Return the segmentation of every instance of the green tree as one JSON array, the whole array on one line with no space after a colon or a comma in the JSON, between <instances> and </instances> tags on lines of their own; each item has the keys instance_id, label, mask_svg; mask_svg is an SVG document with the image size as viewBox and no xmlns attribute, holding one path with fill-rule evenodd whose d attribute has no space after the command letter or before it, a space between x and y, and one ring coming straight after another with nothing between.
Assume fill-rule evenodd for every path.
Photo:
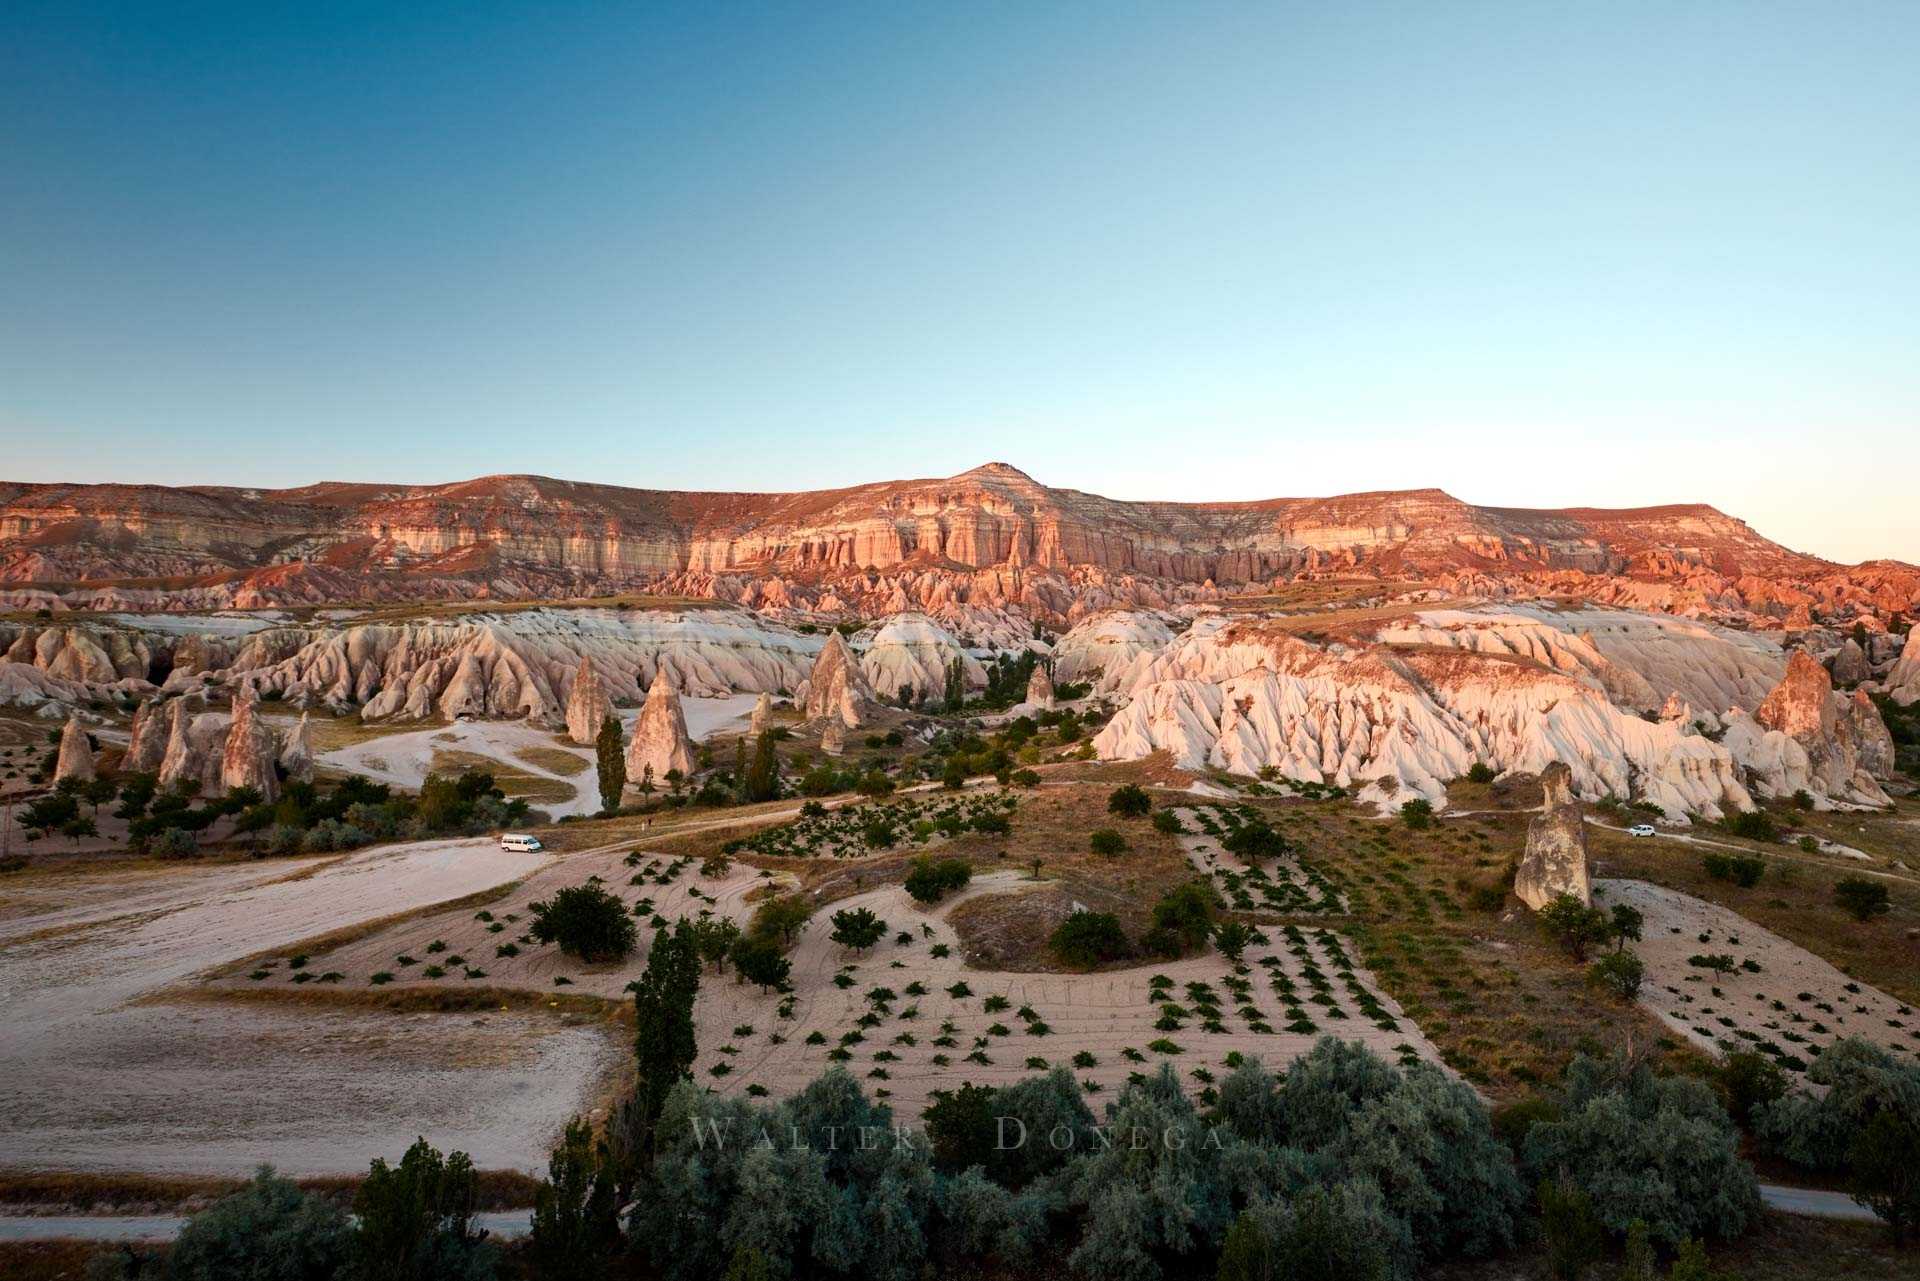
<instances>
[{"instance_id":1,"label":"green tree","mask_svg":"<svg viewBox=\"0 0 1920 1281\"><path fill-rule=\"evenodd\" d=\"M537 1187L528 1253L541 1276L578 1278L588 1281L605 1275L620 1242L617 1192L612 1172L596 1149L589 1126L578 1116L568 1123L560 1144L550 1156L548 1177Z\"/></svg>"},{"instance_id":2,"label":"green tree","mask_svg":"<svg viewBox=\"0 0 1920 1281\"><path fill-rule=\"evenodd\" d=\"M791 894L763 900L756 909L749 925L749 933L755 936L775 939L783 946L790 945L812 915L813 905L804 895Z\"/></svg>"},{"instance_id":3,"label":"green tree","mask_svg":"<svg viewBox=\"0 0 1920 1281\"><path fill-rule=\"evenodd\" d=\"M1889 892L1886 884L1861 876L1847 876L1834 884L1833 895L1835 903L1850 914L1858 921L1865 922L1890 910Z\"/></svg>"},{"instance_id":4,"label":"green tree","mask_svg":"<svg viewBox=\"0 0 1920 1281\"><path fill-rule=\"evenodd\" d=\"M455 1151L444 1158L422 1138L409 1148L396 1168L376 1157L354 1198L354 1212L359 1224L353 1246L353 1270L359 1281L481 1281L494 1275L495 1250L471 1224L478 1199L478 1180L467 1154Z\"/></svg>"},{"instance_id":5,"label":"green tree","mask_svg":"<svg viewBox=\"0 0 1920 1281\"><path fill-rule=\"evenodd\" d=\"M1102 828L1090 832L1089 845L1091 852L1108 857L1114 857L1128 850L1128 843L1116 829Z\"/></svg>"},{"instance_id":6,"label":"green tree","mask_svg":"<svg viewBox=\"0 0 1920 1281\"><path fill-rule=\"evenodd\" d=\"M323 1197L306 1193L290 1181L276 1176L270 1167L260 1167L251 1183L190 1218L174 1243L167 1262L167 1276L185 1281L331 1281L341 1274L349 1259L355 1231L345 1211Z\"/></svg>"},{"instance_id":7,"label":"green tree","mask_svg":"<svg viewBox=\"0 0 1920 1281\"><path fill-rule=\"evenodd\" d=\"M1888 1226L1895 1243L1905 1242L1920 1229L1920 1127L1912 1118L1883 1110L1861 1129L1850 1144L1848 1190L1853 1199L1881 1218Z\"/></svg>"},{"instance_id":8,"label":"green tree","mask_svg":"<svg viewBox=\"0 0 1920 1281\"><path fill-rule=\"evenodd\" d=\"M1624 1000L1630 1001L1636 998L1644 981L1644 964L1636 954L1622 950L1607 954L1593 964L1587 974L1588 982Z\"/></svg>"},{"instance_id":9,"label":"green tree","mask_svg":"<svg viewBox=\"0 0 1920 1281\"><path fill-rule=\"evenodd\" d=\"M791 962L781 954L779 946L771 937L746 935L734 942L730 954L739 981L754 983L764 991L779 987L787 981L791 968Z\"/></svg>"},{"instance_id":10,"label":"green tree","mask_svg":"<svg viewBox=\"0 0 1920 1281\"><path fill-rule=\"evenodd\" d=\"M887 931L886 923L868 908L842 910L831 917L832 929L830 937L833 941L858 953L863 953L878 943Z\"/></svg>"},{"instance_id":11,"label":"green tree","mask_svg":"<svg viewBox=\"0 0 1920 1281\"><path fill-rule=\"evenodd\" d=\"M781 793L779 764L772 730L763 730L757 739L752 760L746 772L742 798L750 804L777 799Z\"/></svg>"},{"instance_id":12,"label":"green tree","mask_svg":"<svg viewBox=\"0 0 1920 1281\"><path fill-rule=\"evenodd\" d=\"M694 1007L699 985L700 963L689 925L683 918L671 929L656 933L644 972L632 986L634 996L637 1079L635 1090L635 1145L642 1157L651 1149L652 1136L672 1087L690 1078L696 1052Z\"/></svg>"},{"instance_id":13,"label":"green tree","mask_svg":"<svg viewBox=\"0 0 1920 1281\"><path fill-rule=\"evenodd\" d=\"M603 719L595 741L598 788L602 804L602 812L612 812L620 806L627 781L623 734L618 717L609 715Z\"/></svg>"},{"instance_id":14,"label":"green tree","mask_svg":"<svg viewBox=\"0 0 1920 1281\"><path fill-rule=\"evenodd\" d=\"M1420 830L1429 827L1433 819L1433 809L1431 803L1423 798L1415 798L1402 804L1399 811L1402 822L1411 830Z\"/></svg>"},{"instance_id":15,"label":"green tree","mask_svg":"<svg viewBox=\"0 0 1920 1281\"><path fill-rule=\"evenodd\" d=\"M1554 942L1574 960L1584 961L1590 947L1607 939L1612 929L1611 919L1605 911L1584 904L1571 893L1559 894L1538 910L1537 924L1542 933Z\"/></svg>"},{"instance_id":16,"label":"green tree","mask_svg":"<svg viewBox=\"0 0 1920 1281\"><path fill-rule=\"evenodd\" d=\"M1242 1213L1228 1232L1216 1271L1216 1281L1274 1281L1272 1245L1258 1221L1248 1214Z\"/></svg>"},{"instance_id":17,"label":"green tree","mask_svg":"<svg viewBox=\"0 0 1920 1281\"><path fill-rule=\"evenodd\" d=\"M1131 949L1117 916L1082 910L1070 914L1054 931L1049 940L1048 947L1063 964L1082 969L1127 956Z\"/></svg>"},{"instance_id":18,"label":"green tree","mask_svg":"<svg viewBox=\"0 0 1920 1281\"><path fill-rule=\"evenodd\" d=\"M1550 1271L1557 1281L1576 1281L1603 1258L1606 1242L1604 1229L1595 1214L1589 1196L1563 1174L1557 1179L1543 1179L1538 1186L1537 1199Z\"/></svg>"},{"instance_id":19,"label":"green tree","mask_svg":"<svg viewBox=\"0 0 1920 1281\"><path fill-rule=\"evenodd\" d=\"M1150 795L1138 784L1127 784L1113 790L1109 796L1107 808L1109 813L1128 818L1144 817L1153 809Z\"/></svg>"},{"instance_id":20,"label":"green tree","mask_svg":"<svg viewBox=\"0 0 1920 1281\"><path fill-rule=\"evenodd\" d=\"M619 961L631 952L636 944L636 927L621 900L598 885L592 883L562 888L548 900L534 902L529 906L533 916L528 932L540 942L558 944L563 951L591 964Z\"/></svg>"}]
</instances>

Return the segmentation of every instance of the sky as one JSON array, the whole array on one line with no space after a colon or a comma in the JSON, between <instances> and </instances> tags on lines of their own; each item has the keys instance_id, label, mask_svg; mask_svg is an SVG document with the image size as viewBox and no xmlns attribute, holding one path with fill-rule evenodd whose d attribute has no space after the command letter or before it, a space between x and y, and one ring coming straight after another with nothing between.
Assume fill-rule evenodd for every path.
<instances>
[{"instance_id":1,"label":"sky","mask_svg":"<svg viewBox=\"0 0 1920 1281\"><path fill-rule=\"evenodd\" d=\"M0 8L0 480L300 485L324 479L429 483L509 471L659 488L791 490L954 473L1002 459L1049 483L1125 498L1236 499L1437 486L1469 501L1520 507L1710 502L1790 546L1847 561L1920 552L1920 3L1128 3L614 4L10 3Z\"/></svg>"}]
</instances>

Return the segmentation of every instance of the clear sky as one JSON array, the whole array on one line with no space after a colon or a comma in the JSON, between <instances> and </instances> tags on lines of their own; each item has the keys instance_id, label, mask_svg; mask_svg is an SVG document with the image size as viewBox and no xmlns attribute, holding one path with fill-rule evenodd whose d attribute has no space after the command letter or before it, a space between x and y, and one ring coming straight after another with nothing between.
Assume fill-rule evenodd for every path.
<instances>
[{"instance_id":1,"label":"clear sky","mask_svg":"<svg viewBox=\"0 0 1920 1281\"><path fill-rule=\"evenodd\" d=\"M1049 482L1130 498L1242 498L1437 485L1473 502L1548 506L1710 501L1790 545L1844 559L1920 552L1920 3L1440 2L780 4L10 2L0 8L0 478L291 485L325 479L429 482L509 470L668 488L796 489L953 472L1001 458Z\"/></svg>"}]
</instances>

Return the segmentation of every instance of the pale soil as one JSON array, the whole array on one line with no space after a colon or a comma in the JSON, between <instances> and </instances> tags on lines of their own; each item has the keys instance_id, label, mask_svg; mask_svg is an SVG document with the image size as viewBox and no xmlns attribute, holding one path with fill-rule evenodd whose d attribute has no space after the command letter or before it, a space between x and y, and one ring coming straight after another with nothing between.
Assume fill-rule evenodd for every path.
<instances>
[{"instance_id":1,"label":"pale soil","mask_svg":"<svg viewBox=\"0 0 1920 1281\"><path fill-rule=\"evenodd\" d=\"M0 1168L237 1174L262 1160L299 1175L362 1170L371 1155L396 1156L416 1134L471 1153L480 1166L536 1169L566 1117L591 1105L603 1077L625 1054L596 1027L567 1025L535 1014L409 1014L292 1004L278 1007L168 997L195 975L260 950L500 886L542 868L547 856L508 854L487 838L397 845L329 859L215 866L184 865L76 876L61 889L34 878L9 884L9 912L0 931L0 1135Z\"/></svg>"},{"instance_id":2,"label":"pale soil","mask_svg":"<svg viewBox=\"0 0 1920 1281\"><path fill-rule=\"evenodd\" d=\"M1593 885L1596 905L1631 905L1644 913L1643 940L1632 946L1647 967L1640 1000L1665 1023L1707 1051L1755 1050L1765 1041L1809 1064L1819 1048L1840 1037L1857 1036L1907 1055L1920 1053L1920 1016L1892 996L1852 979L1819 957L1731 911L1679 892L1636 880L1600 880ZM1736 965L1751 960L1761 968L1721 973L1688 964L1690 956L1732 955Z\"/></svg>"},{"instance_id":3,"label":"pale soil","mask_svg":"<svg viewBox=\"0 0 1920 1281\"><path fill-rule=\"evenodd\" d=\"M1080 1050L1094 1054L1098 1063L1075 1074L1113 1094L1133 1071L1151 1071L1162 1057L1146 1047L1164 1036L1185 1050L1172 1061L1194 1088L1193 1068L1220 1074L1230 1051L1282 1065L1327 1032L1364 1042L1391 1058L1404 1046L1435 1062L1439 1053L1362 969L1355 976L1398 1020L1398 1029L1384 1031L1361 1013L1312 930L1307 931L1306 956L1331 978L1343 1019L1308 1004L1320 1031L1292 1034L1261 957L1275 956L1303 999L1311 994L1299 959L1277 927L1267 927L1272 942L1247 954L1251 1000L1274 1031L1251 1032L1223 981L1234 971L1219 954L1084 975L995 973L968 968L948 914L968 899L1025 892L1036 884L1010 870L986 875L929 910L915 903L896 882L836 900L807 926L792 951L793 1018L780 1018L781 997L709 970L697 1006L698 1081L727 1092L759 1086L776 1097L800 1088L830 1066L829 1054L869 1008L867 993L878 986L894 989L889 1012L852 1050L848 1068L908 1116L917 1116L933 1091L972 1082L1005 1084L1031 1074L1029 1056L1066 1066ZM647 897L666 920L709 911L744 924L754 908L749 896L778 881L739 860L721 877L700 876L698 861L688 862L669 885L652 884L649 872L665 872L671 860L651 854L630 868L618 850L571 855L539 871L497 902L413 918L308 959L307 970L343 972L342 989L368 990L375 971L395 975L380 991L469 985L619 998L643 969L653 923L640 920L641 948L619 965L587 966L523 935L533 901L594 876L630 906ZM1150 997L1149 980L1158 973L1174 980L1168 1000L1190 1006L1184 985L1195 980L1212 983L1221 1002L1225 1032L1206 1033L1195 1016L1179 1031L1156 1031L1160 1003ZM830 912L863 907L874 911L891 927L887 939L865 956L854 956L830 940ZM257 981L237 969L220 978L222 986L285 991L295 983L284 956ZM1029 1004L1052 1032L1033 1036L1016 1011ZM987 1037L990 1065L966 1062L976 1037ZM946 1019L956 1024L950 1049L932 1045ZM983 1001L1004 995L1011 1008L989 1015ZM945 989L964 980L972 994L953 997ZM832 982L845 965L853 984L843 989ZM521 953L504 959L495 950L510 941ZM445 977L424 978L428 964L441 964ZM1120 1052L1131 1046L1146 1061L1130 1062ZM916 997L905 990L917 980L928 990ZM485 971L483 978L466 978L468 966ZM948 946L948 957L933 956L936 944ZM826 1043L804 1043L817 1030ZM1011 1034L990 1034L997 1022Z\"/></svg>"}]
</instances>

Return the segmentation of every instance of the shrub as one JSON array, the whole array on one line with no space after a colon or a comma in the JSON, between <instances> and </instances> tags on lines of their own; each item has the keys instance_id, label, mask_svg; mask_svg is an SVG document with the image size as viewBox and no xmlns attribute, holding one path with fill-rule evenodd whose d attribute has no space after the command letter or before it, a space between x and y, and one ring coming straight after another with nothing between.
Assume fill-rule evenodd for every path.
<instances>
[{"instance_id":1,"label":"shrub","mask_svg":"<svg viewBox=\"0 0 1920 1281\"><path fill-rule=\"evenodd\" d=\"M1182 834L1187 830L1175 811L1164 809L1153 811L1151 820L1153 828L1158 832L1170 835Z\"/></svg>"},{"instance_id":2,"label":"shrub","mask_svg":"<svg viewBox=\"0 0 1920 1281\"><path fill-rule=\"evenodd\" d=\"M191 831L177 827L163 830L154 838L151 848L155 856L163 858L173 858L190 857L198 853L199 846L196 835Z\"/></svg>"},{"instance_id":3,"label":"shrub","mask_svg":"<svg viewBox=\"0 0 1920 1281\"><path fill-rule=\"evenodd\" d=\"M1702 859L1703 867L1709 876L1715 879L1730 882L1744 888L1749 888L1757 884L1763 877L1766 865L1762 857L1755 855L1733 855L1707 852Z\"/></svg>"},{"instance_id":4,"label":"shrub","mask_svg":"<svg viewBox=\"0 0 1920 1281\"><path fill-rule=\"evenodd\" d=\"M221 1281L243 1277L253 1281L320 1281L337 1276L347 1264L354 1230L346 1212L323 1198L303 1192L293 1182L277 1177L270 1167L261 1167L250 1184L189 1219L176 1240L168 1262L168 1276L187 1281Z\"/></svg>"},{"instance_id":5,"label":"shrub","mask_svg":"<svg viewBox=\"0 0 1920 1281\"><path fill-rule=\"evenodd\" d=\"M1083 910L1069 915L1055 930L1049 939L1049 948L1063 964L1080 968L1090 968L1103 962L1124 958L1131 950L1117 916Z\"/></svg>"},{"instance_id":6,"label":"shrub","mask_svg":"<svg viewBox=\"0 0 1920 1281\"><path fill-rule=\"evenodd\" d=\"M1583 904L1571 893L1562 893L1551 900L1537 912L1537 924L1542 933L1557 944L1574 960L1584 960L1589 947L1611 937L1612 929L1610 916L1601 909Z\"/></svg>"},{"instance_id":7,"label":"shrub","mask_svg":"<svg viewBox=\"0 0 1920 1281\"><path fill-rule=\"evenodd\" d=\"M1429 827L1433 819L1433 809L1431 803L1423 798L1416 798L1403 803L1399 811L1400 818L1407 828L1414 830L1421 830Z\"/></svg>"},{"instance_id":8,"label":"shrub","mask_svg":"<svg viewBox=\"0 0 1920 1281\"><path fill-rule=\"evenodd\" d=\"M1128 818L1144 817L1152 810L1150 795L1137 784L1127 784L1113 790L1109 797L1107 808L1109 813Z\"/></svg>"},{"instance_id":9,"label":"shrub","mask_svg":"<svg viewBox=\"0 0 1920 1281\"><path fill-rule=\"evenodd\" d=\"M1090 849L1093 853L1110 857L1119 855L1127 850L1128 844L1118 831L1110 828L1095 829L1089 836Z\"/></svg>"},{"instance_id":10,"label":"shrub","mask_svg":"<svg viewBox=\"0 0 1920 1281\"><path fill-rule=\"evenodd\" d=\"M1624 1000L1634 1000L1638 995L1644 979L1644 966L1640 958L1632 952L1618 951L1604 956L1594 963L1587 973L1587 981Z\"/></svg>"},{"instance_id":11,"label":"shrub","mask_svg":"<svg viewBox=\"0 0 1920 1281\"><path fill-rule=\"evenodd\" d=\"M745 935L734 942L729 952L739 980L759 985L763 991L784 985L790 973L791 963L781 953L778 945L767 935Z\"/></svg>"},{"instance_id":12,"label":"shrub","mask_svg":"<svg viewBox=\"0 0 1920 1281\"><path fill-rule=\"evenodd\" d=\"M1620 1060L1601 1062L1581 1054L1567 1067L1559 1100L1560 1116L1533 1124L1523 1144L1525 1164L1536 1179L1564 1176L1591 1198L1593 1212L1609 1230L1623 1233L1634 1220L1643 1220L1652 1239L1671 1248L1701 1235L1732 1236L1743 1230L1759 1212L1759 1197L1752 1171L1739 1156L1739 1133L1710 1088L1698 1081L1653 1075L1645 1066L1633 1067Z\"/></svg>"},{"instance_id":13,"label":"shrub","mask_svg":"<svg viewBox=\"0 0 1920 1281\"><path fill-rule=\"evenodd\" d=\"M1735 811L1726 815L1722 822L1722 828L1732 835L1763 842L1777 841L1778 831L1770 816L1763 809L1745 812Z\"/></svg>"},{"instance_id":14,"label":"shrub","mask_svg":"<svg viewBox=\"0 0 1920 1281\"><path fill-rule=\"evenodd\" d=\"M1291 846L1285 838L1263 820L1251 820L1241 824L1226 836L1222 843L1224 848L1250 864L1257 864L1266 858L1278 858L1290 852Z\"/></svg>"},{"instance_id":15,"label":"shrub","mask_svg":"<svg viewBox=\"0 0 1920 1281\"><path fill-rule=\"evenodd\" d=\"M1730 1116L1744 1128L1752 1125L1758 1111L1783 1097L1787 1088L1786 1074L1774 1061L1758 1052L1742 1051L1728 1054L1716 1070L1714 1080Z\"/></svg>"},{"instance_id":16,"label":"shrub","mask_svg":"<svg viewBox=\"0 0 1920 1281\"><path fill-rule=\"evenodd\" d=\"M1863 922L1890 910L1889 891L1884 883L1860 876L1847 876L1834 885L1833 896L1836 904L1848 912L1858 921Z\"/></svg>"},{"instance_id":17,"label":"shrub","mask_svg":"<svg viewBox=\"0 0 1920 1281\"><path fill-rule=\"evenodd\" d=\"M1493 769L1483 761L1476 761L1468 770L1466 777L1469 782L1477 784L1488 784L1494 781L1495 773Z\"/></svg>"},{"instance_id":18,"label":"shrub","mask_svg":"<svg viewBox=\"0 0 1920 1281\"><path fill-rule=\"evenodd\" d=\"M632 951L636 942L636 926L621 900L598 885L588 884L560 889L551 899L530 904L533 919L528 932L540 942L558 944L563 951L591 964L619 961Z\"/></svg>"},{"instance_id":19,"label":"shrub","mask_svg":"<svg viewBox=\"0 0 1920 1281\"><path fill-rule=\"evenodd\" d=\"M887 932L887 925L871 909L844 909L831 917L832 931L830 936L833 941L857 952L864 952L879 942Z\"/></svg>"},{"instance_id":20,"label":"shrub","mask_svg":"<svg viewBox=\"0 0 1920 1281\"><path fill-rule=\"evenodd\" d=\"M1543 1179L1538 1186L1537 1198L1550 1271L1558 1281L1576 1281L1605 1255L1606 1243L1605 1231L1592 1209L1592 1200L1563 1173L1556 1179Z\"/></svg>"},{"instance_id":21,"label":"shrub","mask_svg":"<svg viewBox=\"0 0 1920 1281\"><path fill-rule=\"evenodd\" d=\"M904 888L916 901L929 904L937 902L947 893L964 887L970 880L971 868L967 860L955 858L936 861L926 856L917 860L905 879Z\"/></svg>"}]
</instances>

